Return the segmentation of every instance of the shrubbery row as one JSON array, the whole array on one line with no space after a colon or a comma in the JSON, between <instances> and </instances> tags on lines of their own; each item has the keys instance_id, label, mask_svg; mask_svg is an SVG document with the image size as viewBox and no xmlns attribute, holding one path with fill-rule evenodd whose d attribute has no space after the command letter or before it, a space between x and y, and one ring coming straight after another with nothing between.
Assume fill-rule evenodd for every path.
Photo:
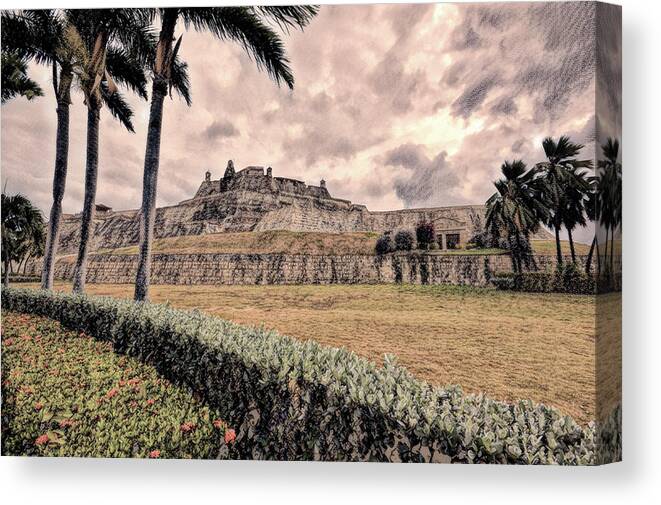
<instances>
[{"instance_id":1,"label":"shrubbery row","mask_svg":"<svg viewBox=\"0 0 661 505\"><path fill-rule=\"evenodd\" d=\"M600 278L596 275L588 275L574 265L569 264L553 271L545 272L525 272L521 273L503 272L496 273L491 281L498 289L515 291L547 293L554 292L576 294L594 294L621 289L621 277L614 283L604 277Z\"/></svg>"},{"instance_id":2,"label":"shrubbery row","mask_svg":"<svg viewBox=\"0 0 661 505\"><path fill-rule=\"evenodd\" d=\"M437 389L417 380L387 356L383 368L346 350L325 347L313 341L302 342L257 328L245 327L199 313L174 310L168 306L11 288L2 291L2 308L47 316L60 321L65 326L111 342L116 350L151 364L166 378L185 385L202 395L237 429L236 449L240 457L258 459L303 460L497 463L542 464L593 464L620 459L619 407L604 424L613 433L605 434L593 424L584 427L550 407L525 401L510 404L489 399L482 395L466 395L458 388ZM609 444L596 444L597 433Z\"/></svg>"}]
</instances>

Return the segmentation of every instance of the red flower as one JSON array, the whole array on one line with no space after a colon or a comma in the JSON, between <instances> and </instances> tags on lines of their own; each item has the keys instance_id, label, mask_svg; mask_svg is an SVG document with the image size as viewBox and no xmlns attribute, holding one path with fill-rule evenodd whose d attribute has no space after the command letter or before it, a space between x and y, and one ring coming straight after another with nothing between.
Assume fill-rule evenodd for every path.
<instances>
[{"instance_id":1,"label":"red flower","mask_svg":"<svg viewBox=\"0 0 661 505\"><path fill-rule=\"evenodd\" d=\"M4 344L7 346L11 346L12 345L14 341L13 338L8 338L4 340Z\"/></svg>"},{"instance_id":2,"label":"red flower","mask_svg":"<svg viewBox=\"0 0 661 505\"><path fill-rule=\"evenodd\" d=\"M118 394L118 390L115 388L113 388L107 392L106 395L107 398L112 398Z\"/></svg>"},{"instance_id":3,"label":"red flower","mask_svg":"<svg viewBox=\"0 0 661 505\"><path fill-rule=\"evenodd\" d=\"M195 428L195 424L191 422L185 422L180 427L182 432L186 433L191 431Z\"/></svg>"},{"instance_id":4,"label":"red flower","mask_svg":"<svg viewBox=\"0 0 661 505\"><path fill-rule=\"evenodd\" d=\"M36 439L35 444L39 446L48 444L48 443L50 440L47 434L45 434L40 436Z\"/></svg>"},{"instance_id":5,"label":"red flower","mask_svg":"<svg viewBox=\"0 0 661 505\"><path fill-rule=\"evenodd\" d=\"M149 458L155 459L160 457L160 451L158 450L152 450L149 454Z\"/></svg>"},{"instance_id":6,"label":"red flower","mask_svg":"<svg viewBox=\"0 0 661 505\"><path fill-rule=\"evenodd\" d=\"M39 411L40 410L43 408L43 404L40 402L36 402L34 408L35 406L35 410Z\"/></svg>"},{"instance_id":7,"label":"red flower","mask_svg":"<svg viewBox=\"0 0 661 505\"><path fill-rule=\"evenodd\" d=\"M155 402L155 400L153 399L148 399L146 403L150 406L154 404Z\"/></svg>"},{"instance_id":8,"label":"red flower","mask_svg":"<svg viewBox=\"0 0 661 505\"><path fill-rule=\"evenodd\" d=\"M227 429L225 432L224 439L226 444L228 444L234 441L236 437L236 434L234 429Z\"/></svg>"},{"instance_id":9,"label":"red flower","mask_svg":"<svg viewBox=\"0 0 661 505\"><path fill-rule=\"evenodd\" d=\"M70 419L65 419L59 422L59 424L60 428L64 428L69 427L74 425L74 421Z\"/></svg>"},{"instance_id":10,"label":"red flower","mask_svg":"<svg viewBox=\"0 0 661 505\"><path fill-rule=\"evenodd\" d=\"M119 386L122 387L126 385L126 381L124 380L120 380L119 382Z\"/></svg>"},{"instance_id":11,"label":"red flower","mask_svg":"<svg viewBox=\"0 0 661 505\"><path fill-rule=\"evenodd\" d=\"M226 428L226 424L223 420L219 419L217 419L213 421L213 426L219 429Z\"/></svg>"}]
</instances>

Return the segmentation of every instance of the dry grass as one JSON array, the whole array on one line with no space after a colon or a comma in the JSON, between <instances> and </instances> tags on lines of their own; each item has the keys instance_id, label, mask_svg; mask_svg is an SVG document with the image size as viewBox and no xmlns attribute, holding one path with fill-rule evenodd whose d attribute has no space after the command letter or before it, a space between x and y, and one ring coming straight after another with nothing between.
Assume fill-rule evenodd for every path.
<instances>
[{"instance_id":1,"label":"dry grass","mask_svg":"<svg viewBox=\"0 0 661 505\"><path fill-rule=\"evenodd\" d=\"M261 325L300 339L314 339L323 344L346 347L365 357L380 362L384 353L396 354L402 364L418 376L438 385L459 384L468 392L482 392L502 400L530 399L552 405L583 423L595 418L595 298L588 296L513 293L445 286L164 286L151 287L152 300L156 302L170 302L174 307L195 308L244 324ZM600 333L602 362L620 366L620 333L612 331L613 324ZM131 285L88 285L90 293L130 298L134 290ZM619 319L618 299L609 294L599 297L599 308ZM604 375L599 386L607 389L604 398L619 399L621 383ZM69 286L59 282L57 288L69 290Z\"/></svg>"},{"instance_id":2,"label":"dry grass","mask_svg":"<svg viewBox=\"0 0 661 505\"><path fill-rule=\"evenodd\" d=\"M362 232L338 234L315 232L265 231L257 232L219 233L191 236L169 237L155 240L153 246L153 253L179 253L183 254L224 253L263 254L272 253L311 254L373 254L378 233ZM111 250L104 250L100 252L112 252L116 254L137 254L138 246L130 246Z\"/></svg>"},{"instance_id":3,"label":"dry grass","mask_svg":"<svg viewBox=\"0 0 661 505\"><path fill-rule=\"evenodd\" d=\"M532 240L531 244L533 251L537 254L547 256L549 255L556 256L556 245L555 240ZM577 242L574 243L575 250L577 255L586 255L589 253L590 245ZM561 241L561 247L564 255L571 255L569 241Z\"/></svg>"}]
</instances>

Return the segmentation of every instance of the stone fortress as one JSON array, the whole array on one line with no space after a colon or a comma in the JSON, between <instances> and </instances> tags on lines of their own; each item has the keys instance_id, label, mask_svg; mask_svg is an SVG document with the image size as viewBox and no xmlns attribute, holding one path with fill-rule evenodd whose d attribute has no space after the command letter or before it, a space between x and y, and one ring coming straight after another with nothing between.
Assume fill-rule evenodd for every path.
<instances>
[{"instance_id":1,"label":"stone fortress","mask_svg":"<svg viewBox=\"0 0 661 505\"><path fill-rule=\"evenodd\" d=\"M483 205L477 205L384 211L371 211L365 206L331 196L324 179L316 187L294 179L273 176L271 167L250 166L235 172L233 161L229 160L223 178L214 180L209 171L193 198L183 201L178 204L157 209L155 227L155 238L225 232L284 230L302 232L380 232L404 229L413 230L418 222L425 220L433 222L438 235L442 238L442 248L460 247L481 228L485 209ZM92 250L109 250L139 243L139 210L115 211L104 205L97 205ZM79 237L80 215L64 215L61 229L59 254L76 253Z\"/></svg>"}]
</instances>

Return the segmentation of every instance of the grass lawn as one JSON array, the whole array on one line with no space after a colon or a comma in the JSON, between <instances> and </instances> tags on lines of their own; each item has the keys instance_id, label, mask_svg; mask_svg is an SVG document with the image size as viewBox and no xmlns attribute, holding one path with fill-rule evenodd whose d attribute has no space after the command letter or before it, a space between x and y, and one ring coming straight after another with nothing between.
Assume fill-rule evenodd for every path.
<instances>
[{"instance_id":1,"label":"grass lawn","mask_svg":"<svg viewBox=\"0 0 661 505\"><path fill-rule=\"evenodd\" d=\"M174 385L160 377L152 367L114 353L110 344L97 341L85 335L65 330L58 323L48 319L2 311L2 455L74 456L83 457L215 458L229 453L234 432L221 420L218 412L206 406L189 391Z\"/></svg>"},{"instance_id":2,"label":"grass lawn","mask_svg":"<svg viewBox=\"0 0 661 505\"><path fill-rule=\"evenodd\" d=\"M595 297L557 294L530 294L447 286L406 286L390 285L336 286L187 286L156 285L151 287L152 301L169 302L175 307L197 309L244 324L261 325L300 339L312 339L329 346L344 346L367 358L381 362L385 353L396 354L402 364L418 376L437 385L459 384L468 392L484 392L497 399L507 400L528 399L553 405L583 424L595 417ZM619 333L605 331L599 340L606 360L621 362ZM89 293L122 297L132 297L133 285L102 285L88 284ZM603 295L598 298L600 310L610 310L619 319L618 295ZM619 398L621 385L615 378L604 377L599 386L607 389L609 398ZM69 284L57 283L57 289L71 290Z\"/></svg>"}]
</instances>

